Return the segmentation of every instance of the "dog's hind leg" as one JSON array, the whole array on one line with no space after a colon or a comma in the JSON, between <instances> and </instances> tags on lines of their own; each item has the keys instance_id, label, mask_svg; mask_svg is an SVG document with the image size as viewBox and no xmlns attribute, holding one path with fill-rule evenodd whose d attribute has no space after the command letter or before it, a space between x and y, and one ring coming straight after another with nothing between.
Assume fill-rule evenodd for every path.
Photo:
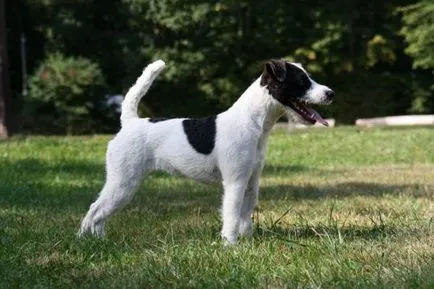
<instances>
[{"instance_id":1,"label":"dog's hind leg","mask_svg":"<svg viewBox=\"0 0 434 289\"><path fill-rule=\"evenodd\" d=\"M107 175L106 182L97 199L90 207L86 215L81 224L78 237L89 232L96 236L100 236L104 235L104 227L106 219L126 204L132 199L137 188L143 178L144 167L143 162L140 158L134 157L134 154L111 155L110 145L107 155Z\"/></svg>"},{"instance_id":2,"label":"dog's hind leg","mask_svg":"<svg viewBox=\"0 0 434 289\"><path fill-rule=\"evenodd\" d=\"M133 181L130 185L125 182L120 183L109 180L108 179L98 198L94 203L92 203L86 215L81 224L80 230L78 234L80 236L88 232L92 233L93 235L100 236L104 236L104 227L106 219L129 202L132 198L138 182Z\"/></svg>"}]
</instances>

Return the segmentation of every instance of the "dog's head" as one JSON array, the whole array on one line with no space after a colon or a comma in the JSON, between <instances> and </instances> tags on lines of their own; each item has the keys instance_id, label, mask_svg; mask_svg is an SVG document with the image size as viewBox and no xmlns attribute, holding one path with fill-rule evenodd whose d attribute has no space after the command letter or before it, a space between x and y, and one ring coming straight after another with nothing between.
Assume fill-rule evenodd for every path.
<instances>
[{"instance_id":1,"label":"dog's head","mask_svg":"<svg viewBox=\"0 0 434 289\"><path fill-rule=\"evenodd\" d=\"M265 65L260 84L268 89L270 95L282 105L287 113L288 117L292 118L294 121L306 124L312 124L319 122L324 125L328 126L328 123L313 109L308 104L319 104L326 105L331 103L335 93L328 87L317 83L309 77L308 73L303 68L300 64L288 62L284 60L270 60Z\"/></svg>"}]
</instances>

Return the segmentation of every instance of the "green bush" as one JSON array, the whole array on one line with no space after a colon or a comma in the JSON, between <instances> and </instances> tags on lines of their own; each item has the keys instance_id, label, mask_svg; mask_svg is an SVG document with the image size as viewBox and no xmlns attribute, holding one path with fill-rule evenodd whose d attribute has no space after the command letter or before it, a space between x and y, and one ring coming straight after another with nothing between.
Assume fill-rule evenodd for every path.
<instances>
[{"instance_id":1,"label":"green bush","mask_svg":"<svg viewBox=\"0 0 434 289\"><path fill-rule=\"evenodd\" d=\"M92 131L97 125L97 121L93 120L92 116L96 110L98 102L103 99L105 90L104 79L101 71L98 65L85 58L77 57L66 57L59 53L49 54L46 59L39 67L30 79L29 84L29 97L26 104L27 111L32 117L28 118L34 123L40 122L39 131L48 130L52 132L67 133L80 133Z\"/></svg>"}]
</instances>

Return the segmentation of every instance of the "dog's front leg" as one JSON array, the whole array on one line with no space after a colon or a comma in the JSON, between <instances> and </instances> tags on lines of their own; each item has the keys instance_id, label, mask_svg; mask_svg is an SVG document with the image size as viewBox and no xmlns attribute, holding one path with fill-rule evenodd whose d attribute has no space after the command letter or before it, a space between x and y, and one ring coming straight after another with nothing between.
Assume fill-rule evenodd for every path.
<instances>
[{"instance_id":1,"label":"dog's front leg","mask_svg":"<svg viewBox=\"0 0 434 289\"><path fill-rule=\"evenodd\" d=\"M262 162L254 171L248 183L247 188L245 193L240 215L241 217L239 228L239 234L244 235L250 237L253 231L253 224L251 216L255 207L256 207L259 193L259 183L260 177L262 170L263 164L262 166Z\"/></svg>"},{"instance_id":2,"label":"dog's front leg","mask_svg":"<svg viewBox=\"0 0 434 289\"><path fill-rule=\"evenodd\" d=\"M243 181L231 182L227 183L223 181L224 193L222 211L223 223L223 227L221 233L222 237L225 241L225 244L236 244L238 235L240 220L240 214L246 188L247 181Z\"/></svg>"},{"instance_id":3,"label":"dog's front leg","mask_svg":"<svg viewBox=\"0 0 434 289\"><path fill-rule=\"evenodd\" d=\"M241 218L239 230L239 235L244 235L250 237L253 232L253 224L251 216L257 204L258 200L259 190L260 178L264 165L266 142L266 138L264 138L263 144L258 151L256 163L255 167L252 173L248 182L241 210Z\"/></svg>"}]
</instances>

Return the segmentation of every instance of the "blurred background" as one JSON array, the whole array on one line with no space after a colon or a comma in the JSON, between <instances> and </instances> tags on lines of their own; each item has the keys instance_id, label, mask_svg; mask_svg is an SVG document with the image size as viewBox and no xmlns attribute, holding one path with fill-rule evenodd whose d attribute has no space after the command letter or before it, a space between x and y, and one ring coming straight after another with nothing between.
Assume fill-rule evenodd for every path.
<instances>
[{"instance_id":1,"label":"blurred background","mask_svg":"<svg viewBox=\"0 0 434 289\"><path fill-rule=\"evenodd\" d=\"M191 0L78 0L74 1L50 0L0 0L0 53L1 58L0 107L0 124L5 121L9 132L47 134L74 134L115 132L119 126L115 96L124 94L147 63L158 58L164 59L169 66L141 103L141 116L202 116L217 113L229 107L261 72L264 61L271 58L283 58L302 63L315 79L333 88L337 94L334 105L321 109L325 116L335 118L338 124L353 124L356 118L392 115L434 113L434 1L394 0L377 1L347 0L324 1L302 0L297 1L279 0L258 1L232 0L217 1Z\"/></svg>"}]
</instances>

